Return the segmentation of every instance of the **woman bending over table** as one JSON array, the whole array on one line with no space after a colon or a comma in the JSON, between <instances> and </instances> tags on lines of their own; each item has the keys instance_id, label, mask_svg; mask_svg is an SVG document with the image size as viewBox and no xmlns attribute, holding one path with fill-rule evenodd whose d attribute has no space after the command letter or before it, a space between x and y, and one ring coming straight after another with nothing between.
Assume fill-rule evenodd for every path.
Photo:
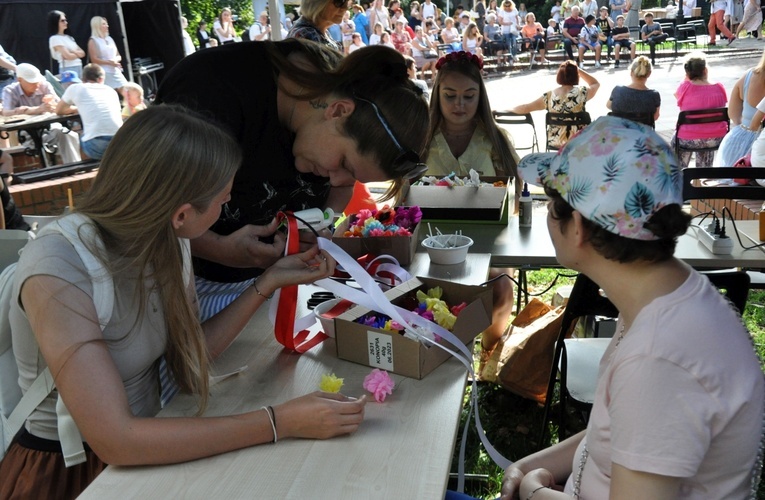
<instances>
[{"instance_id":1,"label":"woman bending over table","mask_svg":"<svg viewBox=\"0 0 765 500\"><path fill-rule=\"evenodd\" d=\"M551 499L659 498L748 499L759 475L757 465L763 426L765 383L751 340L739 314L708 280L673 255L678 237L686 233L690 217L682 211L683 201L679 169L672 149L650 127L613 116L599 118L565 146L561 153L528 154L519 165L525 181L545 186L549 199L547 224L559 263L589 276L620 311L616 332L600 362L598 383L587 429L556 445L515 462L505 471L501 499ZM605 178L613 157L620 158L618 175ZM555 489L556 484L566 484L562 492ZM635 198L640 197L640 209L636 209Z\"/></svg>"},{"instance_id":2,"label":"woman bending over table","mask_svg":"<svg viewBox=\"0 0 765 500\"><path fill-rule=\"evenodd\" d=\"M188 239L198 237L213 224L228 201L235 173L241 164L241 149L227 133L181 107L153 106L129 119L114 137L101 161L99 174L72 217L83 216L76 228L78 237L111 274L115 295L111 321L100 327L91 280L80 255L61 233L46 233L27 245L17 267L10 316L20 384L25 393L47 364L58 390L86 443L86 462L66 469L59 443L55 391L33 411L0 465L0 498L74 498L109 464L122 466L178 463L287 438L327 438L354 432L363 419L365 400L318 392L239 415L201 418L209 398L209 363L226 349L270 294L284 285L311 282L332 275L336 263L317 248L278 260L231 305L200 325L189 261ZM199 416L185 418L154 418L160 409L158 363L163 354L181 388L198 396Z\"/></svg>"},{"instance_id":3,"label":"woman bending over table","mask_svg":"<svg viewBox=\"0 0 765 500\"><path fill-rule=\"evenodd\" d=\"M467 52L455 52L439 59L437 64L438 72L432 92L430 112L430 128L425 160L428 164L428 175L446 176L453 172L461 177L468 176L471 168L485 176L500 176L515 183L516 195L519 191L517 179L517 163L519 159L505 131L496 124L492 115L488 97L481 75L482 61L476 56ZM513 305L513 292L510 280L500 279L493 284L494 306L492 324L482 335L479 375L502 337ZM493 268L489 277L496 277L504 273L512 275L513 270Z\"/></svg>"},{"instance_id":4,"label":"woman bending over table","mask_svg":"<svg viewBox=\"0 0 765 500\"><path fill-rule=\"evenodd\" d=\"M685 111L721 107L725 107L727 100L725 88L721 83L709 83L708 78L708 69L704 52L690 53L684 64L686 78L680 85L675 93L679 109ZM714 147L719 145L727 132L727 125L721 122L704 124L682 125L674 134L671 142L672 146L678 141L681 147ZM714 158L714 151L696 151L695 167L712 167ZM692 152L681 150L680 159L682 169L688 166Z\"/></svg>"},{"instance_id":5,"label":"woman bending over table","mask_svg":"<svg viewBox=\"0 0 765 500\"><path fill-rule=\"evenodd\" d=\"M204 317L213 313L248 288L253 279L282 255L285 241L276 231L275 215L280 211L330 206L338 213L348 204L355 179L361 182L394 180L391 195L397 193L404 180L426 170L418 158L425 144L428 124L428 105L420 90L408 77L404 56L394 50L378 46L362 48L345 57L338 52L309 41L290 39L280 42L242 43L197 52L181 60L164 78L156 99L161 102L175 102L191 106L232 133L245 152L242 166L235 178L231 200L213 227L191 243ZM251 62L242 67L240 61Z\"/></svg>"}]
</instances>

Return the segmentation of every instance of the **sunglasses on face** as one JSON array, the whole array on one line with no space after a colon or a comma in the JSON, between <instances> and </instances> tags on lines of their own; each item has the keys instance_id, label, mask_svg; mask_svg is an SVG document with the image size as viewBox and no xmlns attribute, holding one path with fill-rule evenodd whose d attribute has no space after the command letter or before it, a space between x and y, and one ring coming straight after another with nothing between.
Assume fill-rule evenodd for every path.
<instances>
[{"instance_id":1,"label":"sunglasses on face","mask_svg":"<svg viewBox=\"0 0 765 500\"><path fill-rule=\"evenodd\" d=\"M354 98L362 102L369 104L373 109L380 123L398 150L399 154L394 161L393 165L400 174L403 179L414 179L423 175L428 169L427 165L421 162L419 155L410 149L406 150L404 149L394 135L387 121L385 120L376 104L370 100L360 97L354 94Z\"/></svg>"}]
</instances>

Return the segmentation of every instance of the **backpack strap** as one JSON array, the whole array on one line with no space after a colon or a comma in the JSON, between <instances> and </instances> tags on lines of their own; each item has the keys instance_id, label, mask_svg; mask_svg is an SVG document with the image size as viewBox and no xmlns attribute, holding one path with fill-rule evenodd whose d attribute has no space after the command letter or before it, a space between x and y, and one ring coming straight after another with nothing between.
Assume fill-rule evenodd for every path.
<instances>
[{"instance_id":1,"label":"backpack strap","mask_svg":"<svg viewBox=\"0 0 765 500\"><path fill-rule=\"evenodd\" d=\"M101 329L107 325L111 317L114 304L114 287L112 277L101 261L89 249L94 248L99 252L104 252L104 246L95 227L88 218L80 214L71 214L48 225L40 231L39 236L50 233L60 233L72 244L85 266L93 285L93 299ZM63 401L59 395L56 406L58 433L66 466L70 467L86 460L81 434ZM48 367L38 377L16 407L8 420L9 428L15 435L28 417L56 386Z\"/></svg>"}]
</instances>

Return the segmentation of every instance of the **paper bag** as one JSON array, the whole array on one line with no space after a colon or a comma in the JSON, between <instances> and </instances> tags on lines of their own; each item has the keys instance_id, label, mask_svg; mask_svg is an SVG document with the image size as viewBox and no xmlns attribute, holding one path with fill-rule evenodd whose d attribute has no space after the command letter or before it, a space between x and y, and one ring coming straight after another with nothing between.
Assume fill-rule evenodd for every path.
<instances>
[{"instance_id":1,"label":"paper bag","mask_svg":"<svg viewBox=\"0 0 765 500\"><path fill-rule=\"evenodd\" d=\"M508 333L498 344L481 374L482 380L495 381L510 391L524 397L544 404L554 352L554 345L561 326L564 307L553 308L534 297L512 322Z\"/></svg>"}]
</instances>

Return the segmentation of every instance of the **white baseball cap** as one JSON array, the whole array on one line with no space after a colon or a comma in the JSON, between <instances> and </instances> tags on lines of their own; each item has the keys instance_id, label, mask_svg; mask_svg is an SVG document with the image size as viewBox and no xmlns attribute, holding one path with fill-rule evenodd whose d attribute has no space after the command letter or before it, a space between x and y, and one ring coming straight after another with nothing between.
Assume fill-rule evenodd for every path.
<instances>
[{"instance_id":1,"label":"white baseball cap","mask_svg":"<svg viewBox=\"0 0 765 500\"><path fill-rule=\"evenodd\" d=\"M16 73L18 78L22 79L30 83L39 83L44 82L45 78L37 68L31 64L27 63L22 63L17 65Z\"/></svg>"}]
</instances>

